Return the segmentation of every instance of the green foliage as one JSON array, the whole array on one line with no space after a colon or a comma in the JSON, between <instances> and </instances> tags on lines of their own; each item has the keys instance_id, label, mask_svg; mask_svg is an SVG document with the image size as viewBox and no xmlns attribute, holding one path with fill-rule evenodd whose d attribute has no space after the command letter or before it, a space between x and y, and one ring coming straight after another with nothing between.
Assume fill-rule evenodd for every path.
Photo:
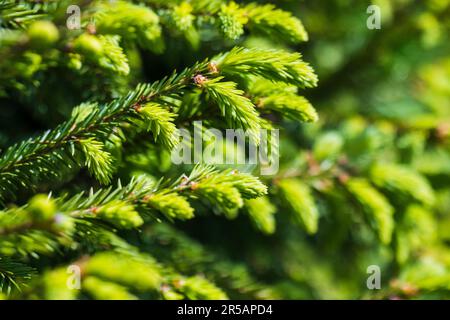
<instances>
[{"instance_id":1,"label":"green foliage","mask_svg":"<svg viewBox=\"0 0 450 320\"><path fill-rule=\"evenodd\" d=\"M25 299L298 299L388 298L421 299L449 297L450 252L448 246L450 226L450 111L449 1L374 1L382 8L382 30L369 30L365 24L367 3L356 1L301 2L289 1L266 4L256 1L197 0L97 1L24 1L0 0L0 233L0 298ZM169 154L180 144L180 132L191 132L200 119L204 129L235 129L245 133L245 142L264 148L260 129L280 129L280 143L268 146L273 156L280 156L279 171L270 176L258 177L260 164L174 165ZM382 269L382 291L366 291L367 266L376 264ZM81 8L81 30L68 30L66 7L75 4ZM229 140L222 142L225 150L247 157L250 151ZM195 158L204 160L192 142L183 140Z\"/></svg>"},{"instance_id":2,"label":"green foliage","mask_svg":"<svg viewBox=\"0 0 450 320\"><path fill-rule=\"evenodd\" d=\"M283 51L264 49L256 49L234 48L229 52L218 56L213 61L218 69L225 74L239 76L256 75L274 81L278 81L297 86L301 88L311 88L317 85L318 80L313 70L308 64L301 60L301 55L298 53L292 53Z\"/></svg>"},{"instance_id":3,"label":"green foliage","mask_svg":"<svg viewBox=\"0 0 450 320\"><path fill-rule=\"evenodd\" d=\"M307 233L312 234L316 233L318 229L319 212L314 202L314 198L309 187L298 180L285 179L279 183L280 192L283 199L292 212L295 220L305 229Z\"/></svg>"},{"instance_id":4,"label":"green foliage","mask_svg":"<svg viewBox=\"0 0 450 320\"><path fill-rule=\"evenodd\" d=\"M85 266L85 269L88 274L101 277L107 280L113 280L122 284L131 286L139 290L144 291L150 289L154 289L159 286L161 279L158 268L153 261L148 259L142 260L128 256L124 256L111 253L103 253L97 255L88 261Z\"/></svg>"},{"instance_id":5,"label":"green foliage","mask_svg":"<svg viewBox=\"0 0 450 320\"><path fill-rule=\"evenodd\" d=\"M276 211L276 207L273 205L271 203L267 197L260 197L258 198L245 201L245 206L247 210L249 215L254 223L256 227L264 233L269 234L274 234L276 226L274 214Z\"/></svg>"},{"instance_id":6,"label":"green foliage","mask_svg":"<svg viewBox=\"0 0 450 320\"><path fill-rule=\"evenodd\" d=\"M129 41L134 41L144 48L151 50L157 51L161 50L161 29L158 15L150 8L129 3L125 1L118 1L114 4L102 2L97 9L98 11L94 16L96 28L99 33L118 35Z\"/></svg>"},{"instance_id":7,"label":"green foliage","mask_svg":"<svg viewBox=\"0 0 450 320\"><path fill-rule=\"evenodd\" d=\"M99 218L110 222L120 228L127 229L137 228L143 224L143 220L140 216L135 210L133 206L121 200L114 200L94 210L94 214Z\"/></svg>"},{"instance_id":8,"label":"green foliage","mask_svg":"<svg viewBox=\"0 0 450 320\"><path fill-rule=\"evenodd\" d=\"M59 32L55 25L48 21L36 21L30 25L28 29L27 34L29 38L30 44L33 47L39 47L43 48L48 47L55 43L59 38Z\"/></svg>"},{"instance_id":9,"label":"green foliage","mask_svg":"<svg viewBox=\"0 0 450 320\"><path fill-rule=\"evenodd\" d=\"M249 18L249 28L257 30L259 33L266 34L274 39L281 39L296 43L300 41L308 41L308 35L302 23L289 12L278 9L273 5L269 4L262 6L253 3L245 7Z\"/></svg>"},{"instance_id":10,"label":"green foliage","mask_svg":"<svg viewBox=\"0 0 450 320\"><path fill-rule=\"evenodd\" d=\"M173 192L167 191L163 191L146 198L145 201L147 205L160 211L168 217L173 218L189 219L194 217L193 209L188 202L186 198L177 194Z\"/></svg>"},{"instance_id":11,"label":"green foliage","mask_svg":"<svg viewBox=\"0 0 450 320\"><path fill-rule=\"evenodd\" d=\"M362 205L375 223L378 230L379 237L382 242L386 244L390 243L394 226L394 221L393 216L394 210L386 198L381 194L366 181L361 179L352 179L347 182L348 189Z\"/></svg>"},{"instance_id":12,"label":"green foliage","mask_svg":"<svg viewBox=\"0 0 450 320\"><path fill-rule=\"evenodd\" d=\"M407 208L397 231L397 245L396 258L401 263L405 263L413 252L423 249L433 244L436 239L436 234L437 226L432 214L424 208L416 205L412 205Z\"/></svg>"},{"instance_id":13,"label":"green foliage","mask_svg":"<svg viewBox=\"0 0 450 320\"><path fill-rule=\"evenodd\" d=\"M8 258L0 258L0 287L1 291L6 293L10 293L13 288L20 290L21 286L30 280L35 273L34 269L24 264L17 262L12 261Z\"/></svg>"},{"instance_id":14,"label":"green foliage","mask_svg":"<svg viewBox=\"0 0 450 320\"><path fill-rule=\"evenodd\" d=\"M43 274L39 284L39 289L35 291L42 291L42 298L50 300L54 300L58 299L63 300L71 300L76 298L77 291L69 288L67 284L68 280L68 275L65 268L58 268L47 272ZM37 293L33 293L34 296Z\"/></svg>"},{"instance_id":15,"label":"green foliage","mask_svg":"<svg viewBox=\"0 0 450 320\"><path fill-rule=\"evenodd\" d=\"M250 100L243 95L243 91L236 89L236 84L232 82L220 82L221 78L220 77L213 80L202 81L199 85L205 89L209 97L218 104L222 114L227 120L227 123L231 126L245 129L249 131L251 136L254 141L258 141L259 139L258 135L260 127L258 114Z\"/></svg>"},{"instance_id":16,"label":"green foliage","mask_svg":"<svg viewBox=\"0 0 450 320\"><path fill-rule=\"evenodd\" d=\"M104 150L104 146L101 142L97 141L92 138L82 139L78 140L86 159L85 164L93 176L95 176L101 183L106 184L110 181L112 173L111 170L111 162L112 162L110 154Z\"/></svg>"},{"instance_id":17,"label":"green foliage","mask_svg":"<svg viewBox=\"0 0 450 320\"><path fill-rule=\"evenodd\" d=\"M199 276L191 277L186 279L180 280L181 284L179 290L184 293L187 298L193 300L204 300L208 299L219 300L224 300L228 297L219 289L215 286L210 283L203 278Z\"/></svg>"},{"instance_id":18,"label":"green foliage","mask_svg":"<svg viewBox=\"0 0 450 320\"><path fill-rule=\"evenodd\" d=\"M238 39L244 32L243 26L249 20L246 16L246 12L242 9L234 2L230 2L230 3L226 5L222 5L221 9L218 15L220 27L226 37L232 40Z\"/></svg>"},{"instance_id":19,"label":"green foliage","mask_svg":"<svg viewBox=\"0 0 450 320\"><path fill-rule=\"evenodd\" d=\"M87 292L95 299L104 300L133 300L137 298L128 292L125 287L121 286L117 284L101 280L95 277L90 276L86 278L83 282L84 287Z\"/></svg>"},{"instance_id":20,"label":"green foliage","mask_svg":"<svg viewBox=\"0 0 450 320\"><path fill-rule=\"evenodd\" d=\"M434 203L435 199L434 193L427 181L419 174L407 168L395 165L390 165L376 164L371 171L371 176L373 180L379 187L383 187L398 195L396 196L403 195L424 204L430 206Z\"/></svg>"}]
</instances>

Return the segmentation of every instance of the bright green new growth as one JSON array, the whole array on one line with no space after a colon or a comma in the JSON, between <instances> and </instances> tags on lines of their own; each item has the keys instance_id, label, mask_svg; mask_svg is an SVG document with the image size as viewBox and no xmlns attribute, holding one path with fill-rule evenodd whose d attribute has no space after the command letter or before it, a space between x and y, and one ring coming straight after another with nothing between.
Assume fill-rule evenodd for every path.
<instances>
[{"instance_id":1,"label":"bright green new growth","mask_svg":"<svg viewBox=\"0 0 450 320\"><path fill-rule=\"evenodd\" d=\"M244 25L248 22L248 18L246 16L246 11L241 8L236 3L232 2L228 4L220 6L222 7L218 15L219 24L222 31L226 37L232 40L238 39L244 32Z\"/></svg>"},{"instance_id":2,"label":"bright green new growth","mask_svg":"<svg viewBox=\"0 0 450 320\"><path fill-rule=\"evenodd\" d=\"M144 200L146 204L153 208L160 211L169 218L189 219L194 217L194 210L190 205L185 197L177 195L178 194L169 191L157 193L148 197Z\"/></svg>"},{"instance_id":3,"label":"bright green new growth","mask_svg":"<svg viewBox=\"0 0 450 320\"><path fill-rule=\"evenodd\" d=\"M205 279L199 276L196 276L185 279L180 280L181 284L180 291L184 293L186 297L192 300L204 300L208 299L217 300L226 300L227 298L226 294L221 290L209 282Z\"/></svg>"},{"instance_id":4,"label":"bright green new growth","mask_svg":"<svg viewBox=\"0 0 450 320\"><path fill-rule=\"evenodd\" d=\"M294 220L298 222L306 231L307 233L312 234L316 233L318 229L319 212L315 204L312 192L307 185L298 180L291 180L287 179L281 181L279 184L281 195L286 202L286 204L292 211Z\"/></svg>"},{"instance_id":5,"label":"bright green new growth","mask_svg":"<svg viewBox=\"0 0 450 320\"><path fill-rule=\"evenodd\" d=\"M150 50L160 51L163 44L161 37L161 28L159 24L159 17L150 8L138 5L135 5L125 1L118 1L114 3L104 2L97 8L98 12L94 17L97 31L101 33L119 35L131 41L135 41L141 46Z\"/></svg>"},{"instance_id":6,"label":"bright green new growth","mask_svg":"<svg viewBox=\"0 0 450 320\"><path fill-rule=\"evenodd\" d=\"M97 255L86 262L83 268L87 274L97 276L107 280L112 280L120 284L132 286L138 290L145 291L151 289L155 289L159 287L161 280L159 268L151 259L139 259L124 255L119 255L112 253L103 253Z\"/></svg>"},{"instance_id":7,"label":"bright green new growth","mask_svg":"<svg viewBox=\"0 0 450 320\"><path fill-rule=\"evenodd\" d=\"M415 250L419 250L423 248L427 245L431 245L435 243L436 239L436 232L438 227L433 219L431 212L424 208L417 205L410 205L405 211L401 222L401 226L397 232L397 242L398 244L396 252L396 258L399 263L404 264Z\"/></svg>"},{"instance_id":8,"label":"bright green new growth","mask_svg":"<svg viewBox=\"0 0 450 320\"><path fill-rule=\"evenodd\" d=\"M94 299L103 300L133 300L137 299L137 297L129 293L124 286L121 286L117 284L101 280L95 277L89 276L83 281L83 285L85 289Z\"/></svg>"},{"instance_id":9,"label":"bright green new growth","mask_svg":"<svg viewBox=\"0 0 450 320\"><path fill-rule=\"evenodd\" d=\"M112 174L111 169L112 165L112 161L111 156L108 152L104 150L104 145L100 142L93 139L95 138L79 139L78 141L86 159L85 164L93 176L94 176L103 184L107 184L110 182Z\"/></svg>"},{"instance_id":10,"label":"bright green new growth","mask_svg":"<svg viewBox=\"0 0 450 320\"><path fill-rule=\"evenodd\" d=\"M249 215L254 223L256 227L264 233L268 234L272 234L275 232L276 226L274 214L276 211L276 207L271 204L270 200L266 197L261 197L245 201L245 206L247 210Z\"/></svg>"},{"instance_id":11,"label":"bright green new growth","mask_svg":"<svg viewBox=\"0 0 450 320\"><path fill-rule=\"evenodd\" d=\"M142 225L144 221L143 220L140 215L136 212L134 207L130 204L121 200L114 200L98 208L93 208L93 212L97 217L101 219L109 222L119 228L128 229L136 228Z\"/></svg>"},{"instance_id":12,"label":"bright green new growth","mask_svg":"<svg viewBox=\"0 0 450 320\"><path fill-rule=\"evenodd\" d=\"M271 50L248 49L242 48L234 48L229 52L218 56L213 61L219 71L228 74L239 76L256 75L274 81L278 81L297 86L301 88L308 88L315 87L319 81L313 70L308 64L302 61L300 53L291 53L283 51Z\"/></svg>"},{"instance_id":13,"label":"bright green new growth","mask_svg":"<svg viewBox=\"0 0 450 320\"><path fill-rule=\"evenodd\" d=\"M392 235L394 227L394 220L393 218L394 210L385 197L369 184L371 183L362 179L352 179L347 182L347 188L361 204L367 212L369 216L369 219L373 220L378 230L379 238L383 243L388 244L391 242Z\"/></svg>"},{"instance_id":14,"label":"bright green new growth","mask_svg":"<svg viewBox=\"0 0 450 320\"><path fill-rule=\"evenodd\" d=\"M236 89L236 84L232 82L220 82L221 78L220 77L213 80L207 80L199 84L204 88L212 100L217 102L223 116L228 120L228 125L244 129L250 131L250 135L253 140L257 142L259 141L260 120L254 106L249 99L243 96L243 91Z\"/></svg>"},{"instance_id":15,"label":"bright green new growth","mask_svg":"<svg viewBox=\"0 0 450 320\"><path fill-rule=\"evenodd\" d=\"M434 193L427 181L419 174L407 168L398 165L384 164L376 164L371 171L371 177L375 184L392 192L399 193L405 197L409 197L425 205L429 206L433 205L435 198Z\"/></svg>"}]
</instances>

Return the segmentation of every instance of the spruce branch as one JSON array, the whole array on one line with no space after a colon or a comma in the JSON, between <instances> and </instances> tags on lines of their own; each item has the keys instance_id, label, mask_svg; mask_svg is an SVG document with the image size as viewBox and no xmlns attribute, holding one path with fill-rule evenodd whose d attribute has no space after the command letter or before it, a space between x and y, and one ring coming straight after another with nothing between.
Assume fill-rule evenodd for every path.
<instances>
[{"instance_id":1,"label":"spruce branch","mask_svg":"<svg viewBox=\"0 0 450 320\"><path fill-rule=\"evenodd\" d=\"M212 167L197 166L188 177L184 175L173 181L167 180L156 183L143 176L134 179L128 184L123 186L119 183L117 188L108 187L89 194L80 193L69 199L63 196L55 199L42 195L34 196L27 205L17 208L13 208L0 212L0 243L6 239L12 243L15 237L39 231L42 236L72 237L75 225L81 219L104 221L119 229L134 229L140 227L144 222L143 216L151 216L153 220L159 218L158 213L162 214L168 219L189 219L194 217L194 211L187 199L196 199L205 197L212 206L218 206L225 214L232 210L236 210L243 206L242 198L249 199L258 197L266 193L267 189L257 178L245 173L227 170L219 172Z\"/></svg>"},{"instance_id":2,"label":"spruce branch","mask_svg":"<svg viewBox=\"0 0 450 320\"><path fill-rule=\"evenodd\" d=\"M226 294L213 283L204 277L198 276L185 276L179 273L171 267L161 264L150 255L142 252L125 252L102 251L83 256L72 263L69 267L75 267L80 271L79 290L74 290L68 286L67 268L62 267L47 271L36 281L32 285L31 289L38 291L41 298L50 299L76 299L80 295L86 295L95 299L136 299L142 296L167 299L199 298L208 299L227 299ZM25 289L24 296L33 291Z\"/></svg>"},{"instance_id":3,"label":"spruce branch","mask_svg":"<svg viewBox=\"0 0 450 320\"><path fill-rule=\"evenodd\" d=\"M28 24L33 21L44 18L47 12L51 5L47 4L39 5L34 2L30 2L9 0L0 0L0 28L17 29L23 29Z\"/></svg>"},{"instance_id":4,"label":"spruce branch","mask_svg":"<svg viewBox=\"0 0 450 320\"><path fill-rule=\"evenodd\" d=\"M267 113L276 112L288 119L305 122L316 122L319 118L316 110L306 98L298 94L298 88L295 86L279 82L274 83L273 81L259 78L252 81L249 87L249 91L251 94L251 99L257 107L260 113Z\"/></svg>"},{"instance_id":5,"label":"spruce branch","mask_svg":"<svg viewBox=\"0 0 450 320\"><path fill-rule=\"evenodd\" d=\"M230 126L238 128L242 128L249 131L251 139L258 143L259 139L260 121L259 116L255 109L255 107L249 99L244 96L244 92L236 88L236 83L232 82L222 82L223 77L218 77L214 79L202 81L201 86L207 92L208 96L218 104L222 114Z\"/></svg>"},{"instance_id":6,"label":"spruce branch","mask_svg":"<svg viewBox=\"0 0 450 320\"><path fill-rule=\"evenodd\" d=\"M221 74L237 74L243 72L298 85L309 86L315 84L316 78L311 68L301 61L299 55L275 51L236 48L228 53L218 55L209 62L206 60L154 83L140 85L125 96L105 105L84 104L75 110L73 116L65 122L41 135L10 147L5 151L0 159L0 201L12 197L20 184L34 186L42 180L59 177L64 173L86 165L90 171L101 183L108 184L112 175L112 161L108 152L100 141L110 140L118 135L125 124L136 132L144 130L151 131L165 146L172 148L176 142L175 115L164 106L173 98L178 99L181 92L196 86L202 87L218 105L223 115L230 125L249 130L253 140L258 141L258 131L261 122L253 105L244 95L243 91L237 89L235 82L223 81ZM209 75L210 79L202 74Z\"/></svg>"},{"instance_id":7,"label":"spruce branch","mask_svg":"<svg viewBox=\"0 0 450 320\"><path fill-rule=\"evenodd\" d=\"M304 41L308 41L308 35L301 21L295 17L289 12L278 9L272 4L261 5L254 3L245 6L244 10L247 12L248 19L249 21L248 26L250 30L267 35L274 39L282 39L291 42L296 43Z\"/></svg>"},{"instance_id":8,"label":"spruce branch","mask_svg":"<svg viewBox=\"0 0 450 320\"><path fill-rule=\"evenodd\" d=\"M302 60L300 53L290 53L285 51L265 49L249 49L236 47L228 52L217 56L213 61L215 68L225 75L233 75L239 77L251 75L256 75L268 80L283 82L289 84L295 85L301 88L311 88L317 86L318 80L311 66Z\"/></svg>"},{"instance_id":9,"label":"spruce branch","mask_svg":"<svg viewBox=\"0 0 450 320\"><path fill-rule=\"evenodd\" d=\"M136 121L144 123L147 127L137 129L155 130L155 136L163 136L162 141L170 145L174 143L174 129L170 122L173 117L169 112L157 107L153 104L143 108L142 105L152 100L157 101L162 95L174 93L186 86L194 74L206 64L202 63L187 69L150 85L141 85L124 97L102 106L92 105L86 105L77 111L71 119L53 129L48 131L41 135L12 146L5 151L0 159L0 200L13 196L18 185L33 185L43 178L55 178L66 168L71 168L82 165L76 157L76 151L80 146L86 157L85 163L100 181L106 183L110 181L110 162L108 154L97 139L109 140L111 135L115 135L117 131L124 123ZM159 125L154 122L160 120Z\"/></svg>"}]
</instances>

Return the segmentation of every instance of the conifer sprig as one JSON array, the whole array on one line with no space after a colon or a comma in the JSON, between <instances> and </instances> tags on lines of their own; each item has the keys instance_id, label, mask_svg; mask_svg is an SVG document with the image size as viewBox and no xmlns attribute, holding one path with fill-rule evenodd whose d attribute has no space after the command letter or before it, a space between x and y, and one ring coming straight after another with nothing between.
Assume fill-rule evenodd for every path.
<instances>
[{"instance_id":1,"label":"conifer sprig","mask_svg":"<svg viewBox=\"0 0 450 320\"><path fill-rule=\"evenodd\" d=\"M12 289L16 289L20 290L22 286L32 278L36 274L36 270L22 263L12 260L9 258L0 256L0 293L4 292L8 295Z\"/></svg>"},{"instance_id":2,"label":"conifer sprig","mask_svg":"<svg viewBox=\"0 0 450 320\"><path fill-rule=\"evenodd\" d=\"M140 216L151 216L153 220L159 218L158 213L162 214L169 219L189 219L193 217L194 210L189 203L187 199L198 199L204 196L210 201L210 205L220 205L221 201L237 202L233 209L238 209L243 206L242 199L251 199L267 194L267 188L257 178L245 173L229 170L219 171L209 166L197 166L189 177L184 175L172 182L169 180L156 183L142 176L132 180L128 185L124 186L119 183L118 187L114 189L110 187L95 192L91 190L90 194L80 193L69 199L63 196L55 199L41 195L34 197L26 206L0 211L0 238L31 230L39 230L57 233L61 231L70 233L73 226L69 222L76 222L72 219L96 219L111 223L115 227L122 229L130 229L139 227L145 222ZM224 199L221 195L225 189L232 193L233 197ZM68 230L60 229L66 227L70 228Z\"/></svg>"},{"instance_id":3,"label":"conifer sprig","mask_svg":"<svg viewBox=\"0 0 450 320\"><path fill-rule=\"evenodd\" d=\"M219 107L223 115L230 125L248 130L254 141L258 141L258 130L260 126L260 120L254 106L249 99L244 96L245 92L237 89L235 83L222 81L222 74L238 74L242 72L305 87L315 86L316 77L311 68L304 63L297 54L289 54L272 50L261 50L236 48L226 54L222 54L212 59L201 62L152 84L142 84L125 96L105 105L85 104L75 110L71 118L54 129L48 131L41 135L12 146L6 150L0 159L0 201L13 197L19 185L33 186L43 180L57 177L63 172L68 172L85 165L98 181L107 184L112 178L111 156L100 141L109 141L115 136L120 138L121 128L126 124L136 132L148 130L167 147L172 148L176 141L174 120L176 116L165 106L168 98L179 99L182 92L199 86L205 90L209 96Z\"/></svg>"},{"instance_id":4,"label":"conifer sprig","mask_svg":"<svg viewBox=\"0 0 450 320\"><path fill-rule=\"evenodd\" d=\"M194 200L205 197L211 206L217 206L223 213L228 214L229 209L236 211L242 206L242 198L251 199L265 194L268 190L258 179L247 174L228 170L220 172L212 167L197 166L189 176L184 175L175 180L156 183L144 177L133 179L127 186L122 186L120 182L117 188L110 187L96 192L91 191L89 195L80 193L69 199L64 196L58 198L42 195L38 195L32 198L29 203L21 207L0 211L0 245L1 243L0 255L15 256L19 254L37 256L41 254L49 254L57 251L59 246L64 246L68 239L77 241L78 234L84 233L87 227L92 228L99 222L105 223L113 229L135 229L141 227L150 217L153 221L163 216L170 220L175 219L189 219L193 217L194 210L187 199ZM8 273L0 268L0 272L5 286L13 284L13 279L23 278L21 273ZM228 205L224 206L225 201L230 201L234 199L222 199L223 189L231 190L238 203L232 207ZM25 245L24 239L30 239L29 244ZM97 229L105 228L98 224ZM42 249L39 244L45 244ZM49 247L50 242L54 244Z\"/></svg>"},{"instance_id":5,"label":"conifer sprig","mask_svg":"<svg viewBox=\"0 0 450 320\"><path fill-rule=\"evenodd\" d=\"M65 267L60 267L43 272L42 276L33 282L33 289L39 288L38 297L45 299L62 299L66 300L75 299L81 296L87 296L96 299L135 300L141 294L157 299L181 299L185 298L222 299L227 299L227 295L213 283L204 277L196 276L186 276L160 263L147 253L132 250L127 252L109 251L103 251L81 257ZM79 270L79 277L73 281L66 276L69 270ZM25 287L21 296L31 295L36 297L36 293Z\"/></svg>"},{"instance_id":6,"label":"conifer sprig","mask_svg":"<svg viewBox=\"0 0 450 320\"><path fill-rule=\"evenodd\" d=\"M230 51L216 57L213 61L217 69L225 75L230 74L236 76L241 76L256 75L268 80L283 82L289 84L295 85L301 88L311 88L317 86L318 79L311 66L303 61L300 53L290 53L285 51L266 49L248 49L239 47L235 47Z\"/></svg>"},{"instance_id":7,"label":"conifer sprig","mask_svg":"<svg viewBox=\"0 0 450 320\"><path fill-rule=\"evenodd\" d=\"M29 3L22 1L0 0L0 28L20 29L24 28L26 24L38 19L45 17L46 7L49 5L47 4L40 5L33 2Z\"/></svg>"},{"instance_id":8,"label":"conifer sprig","mask_svg":"<svg viewBox=\"0 0 450 320\"><path fill-rule=\"evenodd\" d=\"M110 164L109 153L102 149L98 139L102 138L106 140L117 133L117 129L127 122L140 121L145 124L147 129L154 130L155 136L166 133L172 135L174 130L169 121L173 118L168 111L164 112L158 107L159 113L154 112L146 112L152 107L143 105L150 101L157 101L161 95L173 93L187 85L195 72L201 70L202 64L198 64L193 67L185 70L179 74L175 74L151 85L141 85L124 97L102 106L91 105L82 111L78 110L72 118L55 128L35 138L31 138L21 143L12 146L6 150L0 159L0 189L1 199L12 196L18 185L23 184L34 184L39 180L56 176L67 167L74 167L82 162L77 159L79 149L85 156L87 165L100 181L107 183L111 177L108 164ZM168 136L162 139L170 146L175 137ZM203 64L203 69L207 65ZM164 126L165 130L160 129Z\"/></svg>"}]
</instances>

